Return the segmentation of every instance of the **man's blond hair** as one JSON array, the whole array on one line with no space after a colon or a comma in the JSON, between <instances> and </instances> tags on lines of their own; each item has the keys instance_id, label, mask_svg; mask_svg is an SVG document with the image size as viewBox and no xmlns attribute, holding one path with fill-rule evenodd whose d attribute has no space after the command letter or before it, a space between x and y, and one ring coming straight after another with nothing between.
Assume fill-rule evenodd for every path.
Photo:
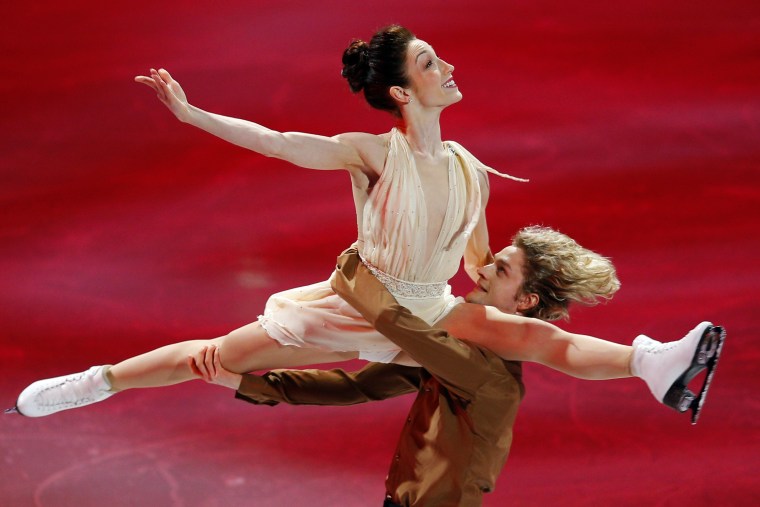
<instances>
[{"instance_id":1,"label":"man's blond hair","mask_svg":"<svg viewBox=\"0 0 760 507\"><path fill-rule=\"evenodd\" d=\"M621 286L614 267L609 259L582 247L570 237L550 228L538 226L532 226L521 229L513 238L511 244L522 249L525 254L523 293L536 293L539 297L539 304L522 314L548 321L568 318L568 306L573 302L590 306L611 298Z\"/></svg>"}]
</instances>

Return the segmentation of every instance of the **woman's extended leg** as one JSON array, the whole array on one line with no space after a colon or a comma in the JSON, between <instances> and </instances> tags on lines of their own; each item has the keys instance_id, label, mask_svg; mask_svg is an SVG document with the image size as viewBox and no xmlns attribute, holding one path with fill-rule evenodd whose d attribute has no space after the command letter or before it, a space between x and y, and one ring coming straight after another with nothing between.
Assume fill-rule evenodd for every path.
<instances>
[{"instance_id":1,"label":"woman's extended leg","mask_svg":"<svg viewBox=\"0 0 760 507\"><path fill-rule=\"evenodd\" d=\"M192 340L168 345L126 360L112 366L108 369L107 376L113 392L133 388L158 387L180 383L197 378L190 369L187 362L188 357L204 346L213 344L219 348L223 365L228 370L237 373L247 373L256 370L298 366L348 360L359 356L354 352L338 352L284 345L269 337L258 322L254 322L231 332L227 335L210 340Z\"/></svg>"},{"instance_id":2,"label":"woman's extended leg","mask_svg":"<svg viewBox=\"0 0 760 507\"><path fill-rule=\"evenodd\" d=\"M359 356L354 352L336 352L282 345L268 336L257 321L236 330L225 336L209 340L193 340L168 345L126 360L112 366L94 367L84 372L35 382L25 389L18 398L17 409L21 414L32 417L48 415L64 410L85 406L105 399L119 391L134 388L157 387L175 384L197 378L190 369L186 358L203 346L213 344L220 348L223 365L231 371L242 373L264 369L348 360Z\"/></svg>"}]
</instances>

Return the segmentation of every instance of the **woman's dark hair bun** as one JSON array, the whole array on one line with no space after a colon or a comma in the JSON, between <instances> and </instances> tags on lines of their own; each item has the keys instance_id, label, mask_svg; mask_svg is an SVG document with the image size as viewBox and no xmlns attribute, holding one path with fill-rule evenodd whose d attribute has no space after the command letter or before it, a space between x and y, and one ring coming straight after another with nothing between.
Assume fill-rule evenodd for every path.
<instances>
[{"instance_id":1,"label":"woman's dark hair bun","mask_svg":"<svg viewBox=\"0 0 760 507\"><path fill-rule=\"evenodd\" d=\"M352 41L348 48L344 51L342 59L343 67L341 74L348 82L352 92L357 93L363 89L367 81L367 77L370 69L369 64L369 46L366 42L357 39Z\"/></svg>"},{"instance_id":2,"label":"woman's dark hair bun","mask_svg":"<svg viewBox=\"0 0 760 507\"><path fill-rule=\"evenodd\" d=\"M391 25L377 31L368 43L355 38L343 53L342 61L343 65L342 76L348 81L351 91L355 93L362 92L368 104L376 109L390 112L397 116L401 115L399 105L389 92L392 86L408 87L409 79L406 74L406 58L409 43L416 38L410 30L398 25Z\"/></svg>"}]
</instances>

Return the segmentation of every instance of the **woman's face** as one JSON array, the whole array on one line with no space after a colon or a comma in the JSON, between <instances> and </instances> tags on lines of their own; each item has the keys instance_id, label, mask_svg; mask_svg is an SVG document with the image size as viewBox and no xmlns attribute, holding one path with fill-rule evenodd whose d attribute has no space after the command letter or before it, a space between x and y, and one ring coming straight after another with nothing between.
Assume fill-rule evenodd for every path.
<instances>
[{"instance_id":1,"label":"woman's face","mask_svg":"<svg viewBox=\"0 0 760 507\"><path fill-rule=\"evenodd\" d=\"M445 107L461 100L462 95L452 77L454 67L438 57L432 47L427 43L418 39L414 39L408 44L406 68L407 74L409 79L412 99L424 106L433 107Z\"/></svg>"}]
</instances>

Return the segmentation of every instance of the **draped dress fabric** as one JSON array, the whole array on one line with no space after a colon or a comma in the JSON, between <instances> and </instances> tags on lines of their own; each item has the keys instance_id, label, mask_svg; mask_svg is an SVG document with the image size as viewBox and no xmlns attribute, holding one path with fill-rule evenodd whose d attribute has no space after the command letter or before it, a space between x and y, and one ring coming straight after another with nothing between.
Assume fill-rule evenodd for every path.
<instances>
[{"instance_id":1,"label":"draped dress fabric","mask_svg":"<svg viewBox=\"0 0 760 507\"><path fill-rule=\"evenodd\" d=\"M448 201L441 230L433 235L428 227L428 209L413 155L406 139L396 128L391 133L383 172L370 193L358 218L360 228L356 246L362 258L401 304L431 325L445 316L461 299L453 296L447 282L458 270L468 241L479 219L481 207L481 195L477 172L489 170L456 143L447 141L445 145L449 154L447 171L448 183ZM269 336L283 344L339 351L358 351L360 358L371 361L390 362L400 349L378 332L352 307L335 294L329 280L271 295L259 320Z\"/></svg>"}]
</instances>

